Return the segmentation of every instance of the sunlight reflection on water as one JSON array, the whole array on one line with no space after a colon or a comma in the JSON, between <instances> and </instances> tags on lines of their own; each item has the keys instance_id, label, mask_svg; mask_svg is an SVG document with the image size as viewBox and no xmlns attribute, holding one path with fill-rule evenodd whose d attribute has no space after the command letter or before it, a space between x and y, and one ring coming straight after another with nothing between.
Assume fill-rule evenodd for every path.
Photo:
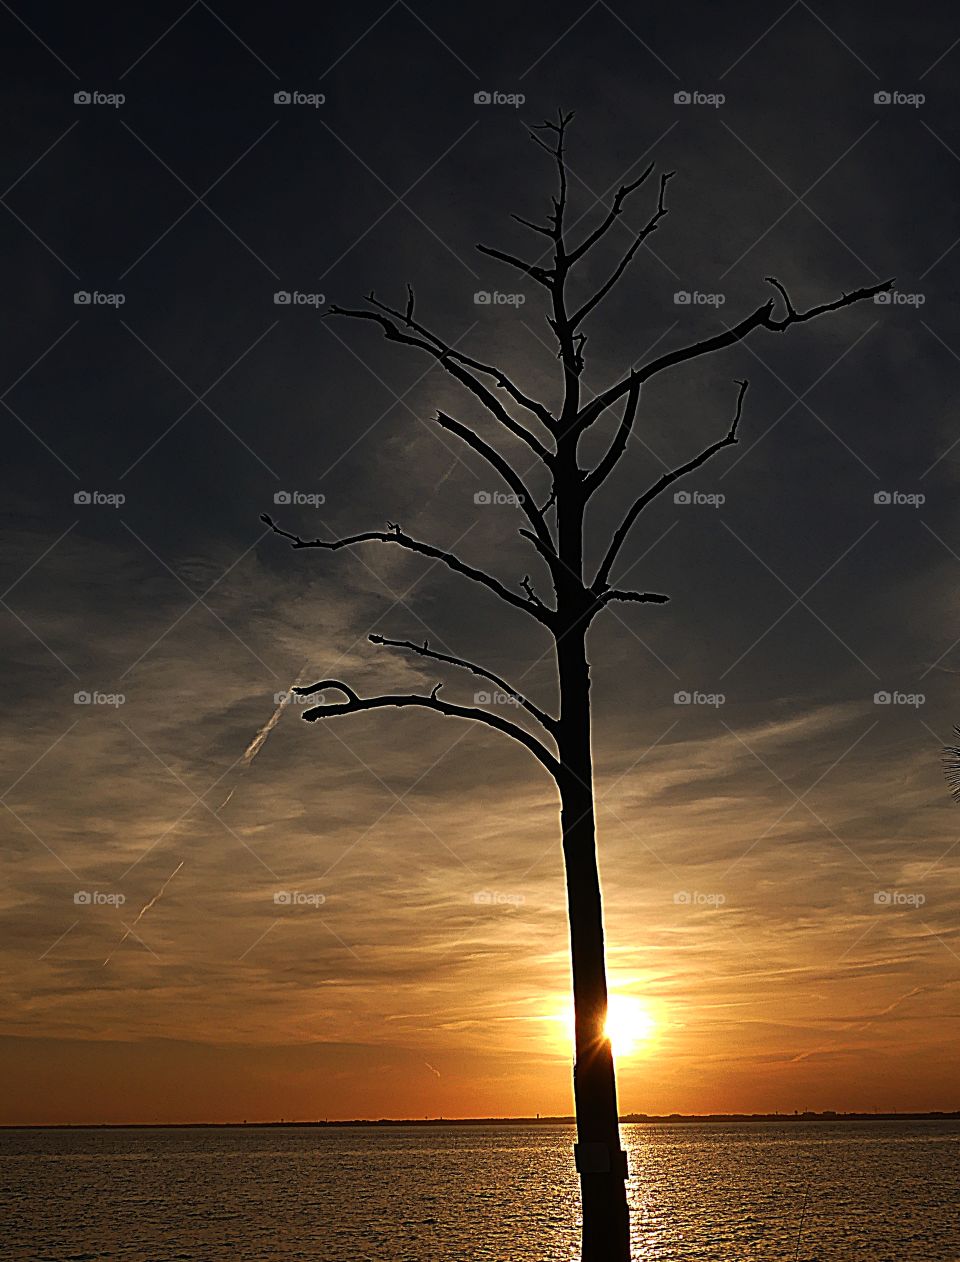
<instances>
[{"instance_id":1,"label":"sunlight reflection on water","mask_svg":"<svg viewBox=\"0 0 960 1262\"><path fill-rule=\"evenodd\" d=\"M571 1154L572 1129L560 1126L462 1127L14 1131L0 1132L0 1256L13 1262L173 1261L344 1262L570 1262L577 1257L577 1197ZM845 1123L624 1126L630 1154L634 1249L636 1261L794 1259L804 1196L807 1206L799 1257L806 1262L957 1262L960 1252L955 1199L960 1173L960 1123Z\"/></svg>"}]
</instances>

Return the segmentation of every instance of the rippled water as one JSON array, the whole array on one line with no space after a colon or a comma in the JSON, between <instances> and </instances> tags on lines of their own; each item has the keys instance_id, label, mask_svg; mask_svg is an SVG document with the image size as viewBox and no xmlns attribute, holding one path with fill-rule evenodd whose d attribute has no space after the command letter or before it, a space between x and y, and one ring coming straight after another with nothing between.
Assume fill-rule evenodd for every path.
<instances>
[{"instance_id":1,"label":"rippled water","mask_svg":"<svg viewBox=\"0 0 960 1262\"><path fill-rule=\"evenodd\" d=\"M469 1262L568 1262L576 1257L577 1201L571 1153L572 1129L564 1126L16 1131L0 1132L0 1257L16 1262L89 1262L93 1260L240 1262ZM940 1122L866 1122L862 1123L637 1125L623 1128L631 1162L630 1190L636 1261L687 1259L802 1259L806 1262L959 1262L960 1124ZM805 1196L807 1204L798 1251L798 1231Z\"/></svg>"}]
</instances>

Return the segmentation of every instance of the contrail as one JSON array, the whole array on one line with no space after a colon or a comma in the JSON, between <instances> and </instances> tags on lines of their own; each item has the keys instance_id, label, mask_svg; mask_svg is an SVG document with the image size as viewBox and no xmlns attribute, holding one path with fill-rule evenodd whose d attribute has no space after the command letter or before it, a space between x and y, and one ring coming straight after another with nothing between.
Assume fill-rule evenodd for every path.
<instances>
[{"instance_id":1,"label":"contrail","mask_svg":"<svg viewBox=\"0 0 960 1262\"><path fill-rule=\"evenodd\" d=\"M444 484L454 472L457 464L462 464L463 462L458 459L455 459L444 473L434 485L434 489L435 489Z\"/></svg>"},{"instance_id":2,"label":"contrail","mask_svg":"<svg viewBox=\"0 0 960 1262\"><path fill-rule=\"evenodd\" d=\"M259 730L244 752L242 761L245 765L249 765L259 752L269 735L273 731L280 719L285 708L289 705L292 698L292 692L289 688L282 696L280 701L273 713L264 725ZM293 686L299 684L302 675L302 671L298 676Z\"/></svg>"},{"instance_id":3,"label":"contrail","mask_svg":"<svg viewBox=\"0 0 960 1262\"><path fill-rule=\"evenodd\" d=\"M930 992L936 992L956 985L960 979L953 979L941 984L929 984L916 986L902 994L881 1011L863 1022L846 1023L840 1027L841 1032L852 1030L862 1032L871 1027L874 1023L891 1014L903 1004L916 996ZM836 1041L832 1044L800 1053L791 1059L789 1063L799 1063L822 1051L832 1051L836 1046Z\"/></svg>"},{"instance_id":4,"label":"contrail","mask_svg":"<svg viewBox=\"0 0 960 1262\"><path fill-rule=\"evenodd\" d=\"M257 755L271 733L279 722L283 712L290 703L294 695L292 690L303 681L306 665L304 664L290 688L284 693L271 716L259 730L242 755L242 770L246 769ZM183 866L185 861L181 860L177 867L164 882L157 894L143 906L131 926L127 927L120 940L104 962L105 967L117 950L127 939L146 912L152 908L162 895L169 884ZM214 814L218 813L228 804L236 789L234 785Z\"/></svg>"},{"instance_id":5,"label":"contrail","mask_svg":"<svg viewBox=\"0 0 960 1262\"><path fill-rule=\"evenodd\" d=\"M303 681L306 668L304 663L293 683L282 696L273 713L267 721L259 730L244 752L241 760L242 766L241 771L246 769L257 755L271 733L279 722L283 712L291 702L293 698L293 689ZM227 805L235 790L236 784L229 792L224 800L214 813L218 813Z\"/></svg>"},{"instance_id":6,"label":"contrail","mask_svg":"<svg viewBox=\"0 0 960 1262\"><path fill-rule=\"evenodd\" d=\"M272 715L258 732L245 751L243 757L244 764L249 765L259 752L269 735L279 722L283 712L294 698L293 689L302 683L307 665L303 665L293 683L282 695L280 701Z\"/></svg>"},{"instance_id":7,"label":"contrail","mask_svg":"<svg viewBox=\"0 0 960 1262\"><path fill-rule=\"evenodd\" d=\"M134 928L148 910L152 908L162 895L169 884L183 866L185 861L181 860L175 869L163 883L159 890L141 909L131 926L127 927L119 942L104 962L104 967L109 963L112 956L132 932Z\"/></svg>"},{"instance_id":8,"label":"contrail","mask_svg":"<svg viewBox=\"0 0 960 1262\"><path fill-rule=\"evenodd\" d=\"M424 1061L424 1064L436 1077L440 1078L442 1073L438 1070L428 1062Z\"/></svg>"},{"instance_id":9,"label":"contrail","mask_svg":"<svg viewBox=\"0 0 960 1262\"><path fill-rule=\"evenodd\" d=\"M228 803L233 795L235 789L235 785L233 789L232 787L227 795L227 796L221 804L217 809L215 813L219 813Z\"/></svg>"}]
</instances>

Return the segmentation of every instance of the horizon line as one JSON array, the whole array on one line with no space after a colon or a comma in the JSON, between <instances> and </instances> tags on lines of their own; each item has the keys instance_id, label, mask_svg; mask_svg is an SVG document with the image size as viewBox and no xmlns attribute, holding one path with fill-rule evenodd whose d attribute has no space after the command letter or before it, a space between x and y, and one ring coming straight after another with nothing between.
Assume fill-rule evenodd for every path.
<instances>
[{"instance_id":1,"label":"horizon line","mask_svg":"<svg viewBox=\"0 0 960 1262\"><path fill-rule=\"evenodd\" d=\"M522 1125L575 1124L574 1115L537 1115L531 1116L427 1117L417 1118L288 1119L247 1121L108 1122L0 1123L0 1130L130 1129L292 1128L487 1125ZM814 1121L908 1120L960 1120L960 1110L882 1110L841 1112L833 1110L753 1113L663 1114L629 1113L619 1116L620 1124L639 1124L756 1121L803 1122Z\"/></svg>"}]
</instances>

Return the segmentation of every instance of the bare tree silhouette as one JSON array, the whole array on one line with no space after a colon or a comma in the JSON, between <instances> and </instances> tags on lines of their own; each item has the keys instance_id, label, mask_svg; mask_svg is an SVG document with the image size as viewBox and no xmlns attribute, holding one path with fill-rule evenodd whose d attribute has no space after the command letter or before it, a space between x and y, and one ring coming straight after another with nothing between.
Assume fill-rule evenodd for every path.
<instances>
[{"instance_id":1,"label":"bare tree silhouette","mask_svg":"<svg viewBox=\"0 0 960 1262\"><path fill-rule=\"evenodd\" d=\"M402 309L391 308L370 294L364 308L331 307L327 314L375 323L387 339L425 353L478 400L494 422L529 448L539 472L550 478L550 496L539 507L522 473L473 428L440 411L434 421L481 456L512 492L528 523L518 531L547 565L553 596L543 600L527 576L513 589L446 550L411 537L397 523L342 538L304 540L264 515L262 520L296 547L334 550L377 542L430 558L483 587L546 628L551 640L559 687L559 714L554 716L485 667L411 641L370 635L370 641L469 671L501 688L535 721L538 734L482 708L449 703L439 698L440 683L427 695L403 694L360 697L347 682L329 678L295 691L305 695L335 689L346 699L309 708L302 717L311 722L388 707L414 707L483 724L513 738L533 754L554 780L558 791L570 933L575 1021L574 1091L577 1131L575 1158L582 1189L582 1262L630 1262L626 1153L621 1148L613 1055L606 1033L607 999L603 921L595 833L589 664L585 639L593 620L614 602L661 604L667 595L618 587L611 577L621 551L640 513L673 484L737 442L748 381L740 380L725 434L659 478L628 505L591 579L584 562L584 510L624 456L636 419L643 385L662 372L736 345L758 329L779 333L892 288L892 279L798 312L783 284L767 277L776 293L735 324L712 336L649 359L591 398L583 398L585 324L668 213L665 198L672 172L661 173L656 207L603 283L579 304L571 299L568 284L578 264L603 239L655 168L652 163L634 180L619 187L600 222L574 245L567 238L568 176L564 139L573 114L559 111L557 117L527 131L555 162L559 185L546 224L513 217L549 242L548 267L482 244L476 248L545 288L562 374L562 403L556 415L501 370L457 350L418 320L412 288ZM609 446L595 467L580 467L579 442L600 417L621 402L623 411Z\"/></svg>"}]
</instances>

